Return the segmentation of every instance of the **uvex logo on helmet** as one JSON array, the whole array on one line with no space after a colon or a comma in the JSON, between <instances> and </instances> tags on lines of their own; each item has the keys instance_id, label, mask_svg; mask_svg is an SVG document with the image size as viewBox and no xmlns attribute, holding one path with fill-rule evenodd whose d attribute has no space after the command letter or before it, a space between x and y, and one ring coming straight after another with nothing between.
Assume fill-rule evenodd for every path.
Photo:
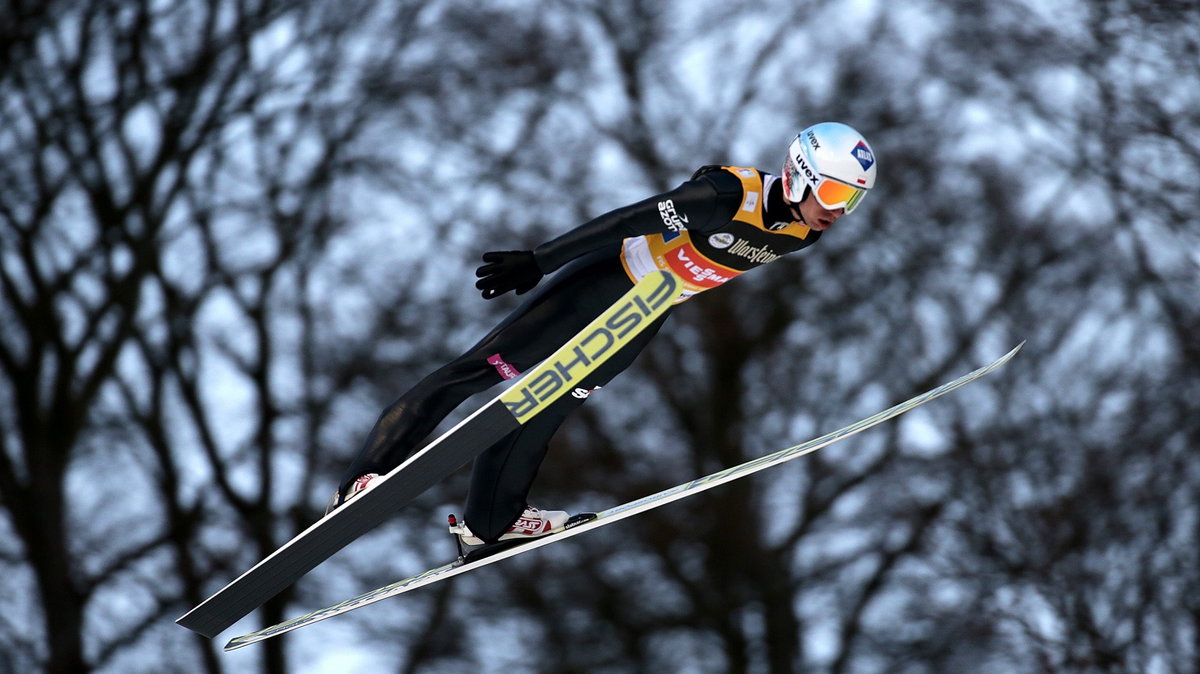
<instances>
[{"instance_id":1,"label":"uvex logo on helmet","mask_svg":"<svg viewBox=\"0 0 1200 674\"><path fill-rule=\"evenodd\" d=\"M814 185L820 181L820 177L809 165L802 153L795 153L794 160L798 168L809 183Z\"/></svg>"}]
</instances>

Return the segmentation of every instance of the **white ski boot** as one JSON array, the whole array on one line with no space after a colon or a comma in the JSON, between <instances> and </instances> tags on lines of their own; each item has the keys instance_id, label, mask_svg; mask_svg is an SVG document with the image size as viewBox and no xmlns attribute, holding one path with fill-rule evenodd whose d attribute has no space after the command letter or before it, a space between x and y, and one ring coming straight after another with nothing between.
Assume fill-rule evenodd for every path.
<instances>
[{"instance_id":1,"label":"white ski boot","mask_svg":"<svg viewBox=\"0 0 1200 674\"><path fill-rule=\"evenodd\" d=\"M335 509L347 501L365 491L369 488L371 481L379 477L378 473L368 473L357 478L350 486L345 498L341 497L340 491L335 490L327 504L325 515L327 516Z\"/></svg>"},{"instance_id":2,"label":"white ski boot","mask_svg":"<svg viewBox=\"0 0 1200 674\"><path fill-rule=\"evenodd\" d=\"M500 537L500 541L536 538L560 531L564 528L571 516L565 511L557 511L543 510L527 505L522 514L512 526ZM484 541L473 534L464 522L453 521L449 528L450 533L458 535L461 542L468 546L478 546L483 545Z\"/></svg>"}]
</instances>

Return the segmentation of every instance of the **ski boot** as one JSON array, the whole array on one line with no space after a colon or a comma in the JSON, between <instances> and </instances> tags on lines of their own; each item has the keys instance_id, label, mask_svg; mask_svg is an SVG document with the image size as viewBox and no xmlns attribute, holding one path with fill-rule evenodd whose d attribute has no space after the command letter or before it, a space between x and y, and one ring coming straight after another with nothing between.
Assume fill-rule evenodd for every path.
<instances>
[{"instance_id":1,"label":"ski boot","mask_svg":"<svg viewBox=\"0 0 1200 674\"><path fill-rule=\"evenodd\" d=\"M547 511L528 506L514 524L494 543L486 543L472 533L465 522L459 522L453 514L449 515L449 532L454 535L459 554L457 564L469 563L536 539L573 527L596 518L596 513L582 513L573 516L564 511Z\"/></svg>"},{"instance_id":2,"label":"ski boot","mask_svg":"<svg viewBox=\"0 0 1200 674\"><path fill-rule=\"evenodd\" d=\"M325 514L327 516L338 507L347 501L368 489L371 481L379 477L378 473L369 473L359 477L351 484L347 493L343 499L340 490L336 490L327 503Z\"/></svg>"}]
</instances>

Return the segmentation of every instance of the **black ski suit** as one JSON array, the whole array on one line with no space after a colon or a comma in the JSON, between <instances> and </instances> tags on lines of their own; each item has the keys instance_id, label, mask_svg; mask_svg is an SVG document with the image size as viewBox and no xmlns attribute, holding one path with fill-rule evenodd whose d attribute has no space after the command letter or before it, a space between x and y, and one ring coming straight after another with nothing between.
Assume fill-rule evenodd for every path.
<instances>
[{"instance_id":1,"label":"black ski suit","mask_svg":"<svg viewBox=\"0 0 1200 674\"><path fill-rule=\"evenodd\" d=\"M667 269L679 276L683 290L680 300L722 284L739 273L815 243L821 233L791 219L778 178L752 168L705 166L678 188L604 214L531 251L541 273L558 272L470 350L426 377L382 412L359 454L344 475L340 488L342 495L356 478L367 473L385 474L402 463L452 410L469 397L538 364L624 294L638 278L656 269ZM602 386L628 367L666 320L666 314L576 386L575 394L562 397L519 429L484 451L475 461L464 517L472 532L485 541L495 541L522 514L530 487L546 454L548 441L568 414L584 402L590 392Z\"/></svg>"}]
</instances>

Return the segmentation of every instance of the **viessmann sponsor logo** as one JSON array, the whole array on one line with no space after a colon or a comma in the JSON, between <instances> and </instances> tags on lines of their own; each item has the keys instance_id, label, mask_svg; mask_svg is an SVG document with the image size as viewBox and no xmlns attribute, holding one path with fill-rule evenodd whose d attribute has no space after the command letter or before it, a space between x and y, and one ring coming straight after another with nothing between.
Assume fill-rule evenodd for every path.
<instances>
[{"instance_id":1,"label":"viessmann sponsor logo","mask_svg":"<svg viewBox=\"0 0 1200 674\"><path fill-rule=\"evenodd\" d=\"M700 263L692 259L692 254L699 259L700 255L692 246L685 246L677 249L667 261L670 267L683 278L694 284L707 288L715 287L728 281L733 277Z\"/></svg>"},{"instance_id":2,"label":"viessmann sponsor logo","mask_svg":"<svg viewBox=\"0 0 1200 674\"><path fill-rule=\"evenodd\" d=\"M660 280L658 284L644 291L627 295L586 328L583 332L518 382L516 386L501 397L506 407L521 424L555 400L631 339L636 328L653 319L660 308L673 302L679 295L679 282L672 274L656 274Z\"/></svg>"}]
</instances>

